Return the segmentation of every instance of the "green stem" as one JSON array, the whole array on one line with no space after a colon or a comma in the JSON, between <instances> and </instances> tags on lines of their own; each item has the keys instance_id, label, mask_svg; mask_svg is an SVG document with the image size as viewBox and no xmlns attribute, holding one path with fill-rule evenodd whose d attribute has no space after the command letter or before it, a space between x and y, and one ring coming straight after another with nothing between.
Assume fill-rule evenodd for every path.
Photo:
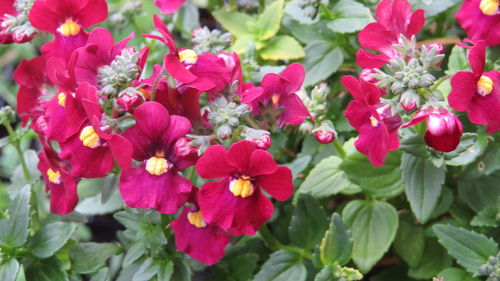
<instances>
[{"instance_id":1,"label":"green stem","mask_svg":"<svg viewBox=\"0 0 500 281\"><path fill-rule=\"evenodd\" d=\"M336 138L332 143L335 150L342 159L344 159L346 157L346 153L342 145Z\"/></svg>"},{"instance_id":2,"label":"green stem","mask_svg":"<svg viewBox=\"0 0 500 281\"><path fill-rule=\"evenodd\" d=\"M303 249L294 246L286 245L281 244L272 234L269 230L266 224L260 228L258 232L260 236L264 241L268 248L272 250L272 251L281 250L285 250L298 254L302 257L310 260L312 259L312 255L308 252Z\"/></svg>"},{"instance_id":3,"label":"green stem","mask_svg":"<svg viewBox=\"0 0 500 281\"><path fill-rule=\"evenodd\" d=\"M31 176L29 171L20 146L20 142L18 138L17 139L17 134L13 129L7 119L3 123L8 132L9 136L10 136L11 144L15 147L17 155L18 155L19 161L22 167L23 173L26 181L29 182L31 181Z\"/></svg>"},{"instance_id":4,"label":"green stem","mask_svg":"<svg viewBox=\"0 0 500 281\"><path fill-rule=\"evenodd\" d=\"M442 83L450 78L450 75L445 75L447 76L444 76L435 81L434 85L432 86L432 90L438 89L437 88L438 86L442 84Z\"/></svg>"}]
</instances>

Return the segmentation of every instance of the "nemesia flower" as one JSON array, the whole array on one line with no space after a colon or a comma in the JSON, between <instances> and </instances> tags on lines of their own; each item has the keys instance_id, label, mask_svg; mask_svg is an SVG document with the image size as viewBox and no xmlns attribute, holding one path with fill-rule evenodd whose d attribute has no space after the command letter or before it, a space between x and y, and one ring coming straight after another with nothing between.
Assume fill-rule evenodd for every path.
<instances>
[{"instance_id":1,"label":"nemesia flower","mask_svg":"<svg viewBox=\"0 0 500 281\"><path fill-rule=\"evenodd\" d=\"M499 2L498 0L464 0L460 10L455 15L456 20L457 20L462 28L466 31L468 36L474 41L485 40L486 46L495 46L500 44L500 23Z\"/></svg>"},{"instance_id":2,"label":"nemesia flower","mask_svg":"<svg viewBox=\"0 0 500 281\"><path fill-rule=\"evenodd\" d=\"M124 137L112 131L112 128L102 122L102 110L98 103L97 96L97 90L93 87L88 85L92 93L87 93L91 98L81 100L87 116L87 119L80 130L65 142L61 144L61 158L69 158L72 165L71 174L77 177L94 178L103 177L113 170L114 166L114 161L116 158L119 168L126 169L131 166L132 151L132 147L129 141Z\"/></svg>"},{"instance_id":3,"label":"nemesia flower","mask_svg":"<svg viewBox=\"0 0 500 281\"><path fill-rule=\"evenodd\" d=\"M397 56L398 52L393 48L393 44L398 43L401 34L408 38L410 38L421 30L425 22L424 11L420 9L412 13L411 6L407 0L382 0L378 5L376 11L376 16L377 22L368 24L359 34L358 38L360 45L364 48L378 51L381 54L374 54L362 49L358 50L356 57L357 64L364 68L380 68L391 59Z\"/></svg>"},{"instance_id":4,"label":"nemesia flower","mask_svg":"<svg viewBox=\"0 0 500 281\"><path fill-rule=\"evenodd\" d=\"M42 140L43 149L38 155L39 159L38 168L41 173L46 186L46 191L50 192L50 211L60 215L64 215L73 211L78 202L77 183L76 179L66 171L67 164L57 156L57 153L49 146L45 140Z\"/></svg>"},{"instance_id":5,"label":"nemesia flower","mask_svg":"<svg viewBox=\"0 0 500 281\"><path fill-rule=\"evenodd\" d=\"M186 0L154 0L154 3L162 13L166 14L170 14L175 13Z\"/></svg>"},{"instance_id":6,"label":"nemesia flower","mask_svg":"<svg viewBox=\"0 0 500 281\"><path fill-rule=\"evenodd\" d=\"M293 193L292 175L289 168L277 165L270 153L257 149L251 141L241 141L234 144L227 150L219 145L211 145L196 164L196 170L201 177L208 179L222 179L205 183L200 191L199 204L204 220L209 224L216 225L228 231L232 235L254 235L263 224L273 216L273 206L270 200L263 194L262 189L275 199L281 201L287 200Z\"/></svg>"},{"instance_id":7,"label":"nemesia flower","mask_svg":"<svg viewBox=\"0 0 500 281\"><path fill-rule=\"evenodd\" d=\"M299 125L304 122L306 117L313 118L302 101L296 93L301 87L305 77L305 72L303 66L298 63L293 63L285 68L281 74L269 73L264 76L260 87L256 87L248 89L242 94L242 102L250 106L254 115L260 114L263 109L260 107L269 107L273 112L278 113L276 117L278 127L282 127L288 124Z\"/></svg>"},{"instance_id":8,"label":"nemesia flower","mask_svg":"<svg viewBox=\"0 0 500 281\"><path fill-rule=\"evenodd\" d=\"M475 124L483 124L487 125L487 132L492 133L500 130L500 115L497 113L500 112L500 73L494 70L489 72L484 72L485 62L485 42L481 40L475 43L470 49L468 57L472 72L466 71L457 72L451 79L451 84L452 90L448 97L449 104L454 109L458 111L466 111L471 122Z\"/></svg>"},{"instance_id":9,"label":"nemesia flower","mask_svg":"<svg viewBox=\"0 0 500 281\"><path fill-rule=\"evenodd\" d=\"M397 116L393 115L390 106L380 102L380 97L382 93L376 86L363 80L358 80L351 76L344 76L341 80L342 85L348 90L355 99L349 103L344 115L348 119L350 124L359 132L359 136L355 143L355 146L359 152L365 154L374 166L379 166L384 164L386 156L389 151L395 150L399 148L398 129L401 124L401 119Z\"/></svg>"},{"instance_id":10,"label":"nemesia flower","mask_svg":"<svg viewBox=\"0 0 500 281\"><path fill-rule=\"evenodd\" d=\"M174 232L177 250L184 252L193 258L207 265L213 265L223 257L225 248L230 242L230 237L223 229L215 225L209 224L205 221L201 212L197 204L197 200L194 200L193 205L185 207L184 208L180 216L170 224L171 227ZM194 186L193 190L197 190Z\"/></svg>"},{"instance_id":11,"label":"nemesia flower","mask_svg":"<svg viewBox=\"0 0 500 281\"><path fill-rule=\"evenodd\" d=\"M141 163L140 165L123 171L120 178L120 190L123 200L129 207L146 209L153 208L162 213L174 213L187 201L192 186L190 181L182 177L178 172L194 163L177 157L174 151L176 141L187 134L192 128L187 118L175 115L169 115L168 111L160 104L156 102L145 102L135 110L136 124L122 134L133 144L133 158Z\"/></svg>"},{"instance_id":12,"label":"nemesia flower","mask_svg":"<svg viewBox=\"0 0 500 281\"><path fill-rule=\"evenodd\" d=\"M432 105L417 112L413 119L407 123L403 124L403 127L413 126L425 120L427 121L427 130L424 139L427 145L438 151L445 152L449 152L455 150L459 143L463 131L461 122L455 115L445 108L434 108Z\"/></svg>"},{"instance_id":13,"label":"nemesia flower","mask_svg":"<svg viewBox=\"0 0 500 281\"><path fill-rule=\"evenodd\" d=\"M108 14L108 8L105 0L36 0L33 5L30 11L29 16L30 21L34 27L50 33L55 34L54 40L42 47L42 53L47 56L59 57L65 60L67 60L73 51L79 47L84 46L88 38L88 34L84 29L97 24L105 20Z\"/></svg>"}]
</instances>

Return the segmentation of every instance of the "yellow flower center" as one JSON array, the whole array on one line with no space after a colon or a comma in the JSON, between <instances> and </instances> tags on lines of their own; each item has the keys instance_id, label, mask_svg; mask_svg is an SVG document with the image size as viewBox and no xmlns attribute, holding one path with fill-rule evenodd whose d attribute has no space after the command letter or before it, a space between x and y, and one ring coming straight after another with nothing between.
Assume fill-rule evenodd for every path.
<instances>
[{"instance_id":1,"label":"yellow flower center","mask_svg":"<svg viewBox=\"0 0 500 281\"><path fill-rule=\"evenodd\" d=\"M242 177L236 180L231 181L229 188L231 192L232 192L234 196L241 196L243 199L252 195L254 191L253 185L247 176L242 176Z\"/></svg>"},{"instance_id":2,"label":"yellow flower center","mask_svg":"<svg viewBox=\"0 0 500 281\"><path fill-rule=\"evenodd\" d=\"M197 62L198 58L198 56L195 51L194 51L190 49L185 49L180 52L179 53L179 57L181 62L183 63L190 64L194 64Z\"/></svg>"},{"instance_id":3,"label":"yellow flower center","mask_svg":"<svg viewBox=\"0 0 500 281\"><path fill-rule=\"evenodd\" d=\"M78 24L71 19L67 19L65 23L60 26L58 30L63 36L73 36L77 35L80 31L80 27L79 24Z\"/></svg>"},{"instance_id":4,"label":"yellow flower center","mask_svg":"<svg viewBox=\"0 0 500 281\"><path fill-rule=\"evenodd\" d=\"M478 81L477 84L477 89L480 95L485 96L491 93L493 89L493 80L487 76L483 75L482 75Z\"/></svg>"},{"instance_id":5,"label":"yellow flower center","mask_svg":"<svg viewBox=\"0 0 500 281\"><path fill-rule=\"evenodd\" d=\"M207 224L203 219L201 211L196 211L198 212L189 212L187 215L188 220L190 223L198 228L202 228L208 225Z\"/></svg>"},{"instance_id":6,"label":"yellow flower center","mask_svg":"<svg viewBox=\"0 0 500 281\"><path fill-rule=\"evenodd\" d=\"M280 95L278 94L274 94L271 99L274 106L277 106L280 99Z\"/></svg>"},{"instance_id":7,"label":"yellow flower center","mask_svg":"<svg viewBox=\"0 0 500 281\"><path fill-rule=\"evenodd\" d=\"M166 159L162 157L158 157L154 156L154 157L149 158L146 163L146 169L151 175L155 175L159 176L167 172L168 170L167 160Z\"/></svg>"},{"instance_id":8,"label":"yellow flower center","mask_svg":"<svg viewBox=\"0 0 500 281\"><path fill-rule=\"evenodd\" d=\"M480 5L479 4L480 9L484 15L489 15L487 16L495 15L497 14L499 5L499 0L481 0Z\"/></svg>"},{"instance_id":9,"label":"yellow flower center","mask_svg":"<svg viewBox=\"0 0 500 281\"><path fill-rule=\"evenodd\" d=\"M377 127L379 123L379 122L375 117L371 116L370 119L371 124L373 127Z\"/></svg>"},{"instance_id":10,"label":"yellow flower center","mask_svg":"<svg viewBox=\"0 0 500 281\"><path fill-rule=\"evenodd\" d=\"M57 97L58 99L58 104L63 107L65 107L66 100L66 96L67 97L65 93L61 92L62 93L59 93Z\"/></svg>"},{"instance_id":11,"label":"yellow flower center","mask_svg":"<svg viewBox=\"0 0 500 281\"><path fill-rule=\"evenodd\" d=\"M99 146L100 139L98 135L92 126L87 126L85 127L84 127L80 134L79 138L82 142L84 146L91 148L95 148L95 147Z\"/></svg>"},{"instance_id":12,"label":"yellow flower center","mask_svg":"<svg viewBox=\"0 0 500 281\"><path fill-rule=\"evenodd\" d=\"M55 171L50 168L49 168L46 173L49 180L51 182L55 184L60 184L61 182L61 178L60 173L59 171Z\"/></svg>"}]
</instances>

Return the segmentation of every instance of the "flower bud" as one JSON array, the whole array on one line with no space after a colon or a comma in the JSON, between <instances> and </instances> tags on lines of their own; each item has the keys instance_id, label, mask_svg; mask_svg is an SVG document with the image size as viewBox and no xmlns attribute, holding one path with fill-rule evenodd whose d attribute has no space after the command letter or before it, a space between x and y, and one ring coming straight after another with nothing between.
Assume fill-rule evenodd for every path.
<instances>
[{"instance_id":1,"label":"flower bud","mask_svg":"<svg viewBox=\"0 0 500 281\"><path fill-rule=\"evenodd\" d=\"M327 144L332 142L335 138L335 135L333 131L327 131L319 130L315 132L314 131L313 135L315 139L319 142L323 144Z\"/></svg>"},{"instance_id":2,"label":"flower bud","mask_svg":"<svg viewBox=\"0 0 500 281\"><path fill-rule=\"evenodd\" d=\"M244 132L243 130L242 137L246 140L253 142L256 147L256 148L266 150L271 146L272 142L272 140L268 131L262 130L253 129L248 127L244 127Z\"/></svg>"},{"instance_id":3,"label":"flower bud","mask_svg":"<svg viewBox=\"0 0 500 281\"><path fill-rule=\"evenodd\" d=\"M313 130L313 124L309 121L305 121L299 126L299 130L301 133L308 134Z\"/></svg>"},{"instance_id":4,"label":"flower bud","mask_svg":"<svg viewBox=\"0 0 500 281\"><path fill-rule=\"evenodd\" d=\"M372 75L377 74L377 71L374 69L370 68L366 68L361 71L359 75L359 78L365 81L370 83L375 84L379 82L379 79L377 79Z\"/></svg>"},{"instance_id":5,"label":"flower bud","mask_svg":"<svg viewBox=\"0 0 500 281\"><path fill-rule=\"evenodd\" d=\"M224 140L229 138L232 137L232 129L228 124L224 124L218 128L217 131L217 135L220 139Z\"/></svg>"},{"instance_id":6,"label":"flower bud","mask_svg":"<svg viewBox=\"0 0 500 281\"><path fill-rule=\"evenodd\" d=\"M195 146L191 145L192 138L186 137L182 137L177 140L175 144L174 151L176 156L182 159L189 160L195 160L198 156L198 152L199 150L197 146Z\"/></svg>"},{"instance_id":7,"label":"flower bud","mask_svg":"<svg viewBox=\"0 0 500 281\"><path fill-rule=\"evenodd\" d=\"M412 90L407 90L402 94L400 99L400 103L404 109L409 111L415 109L420 103L420 98L418 94L414 91Z\"/></svg>"},{"instance_id":8,"label":"flower bud","mask_svg":"<svg viewBox=\"0 0 500 281\"><path fill-rule=\"evenodd\" d=\"M138 107L144 100L144 98L142 94L134 89L131 90L133 91L125 91L121 92L119 97L117 100L117 104L119 105L127 112L133 113L134 109Z\"/></svg>"}]
</instances>

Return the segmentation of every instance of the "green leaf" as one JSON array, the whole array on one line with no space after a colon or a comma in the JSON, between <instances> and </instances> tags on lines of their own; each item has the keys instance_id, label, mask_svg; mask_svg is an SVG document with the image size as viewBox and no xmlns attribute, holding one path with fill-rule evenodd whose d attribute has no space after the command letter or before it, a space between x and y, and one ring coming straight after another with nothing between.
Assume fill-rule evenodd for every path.
<instances>
[{"instance_id":1,"label":"green leaf","mask_svg":"<svg viewBox=\"0 0 500 281\"><path fill-rule=\"evenodd\" d=\"M109 281L109 269L107 268L102 268L95 274L94 274L90 280L91 281Z\"/></svg>"},{"instance_id":2,"label":"green leaf","mask_svg":"<svg viewBox=\"0 0 500 281\"><path fill-rule=\"evenodd\" d=\"M410 267L417 267L421 260L424 253L425 244L424 235L424 228L420 225L415 225L408 222L407 220L401 219L399 223L398 231L393 245L396 252Z\"/></svg>"},{"instance_id":3,"label":"green leaf","mask_svg":"<svg viewBox=\"0 0 500 281\"><path fill-rule=\"evenodd\" d=\"M178 281L190 281L191 279L191 270L190 268L184 261L180 260L176 260L174 264L174 272L172 276L171 280Z\"/></svg>"},{"instance_id":4,"label":"green leaf","mask_svg":"<svg viewBox=\"0 0 500 281\"><path fill-rule=\"evenodd\" d=\"M334 276L334 268L330 265L326 265L328 266L323 267L321 271L316 274L314 281L335 281Z\"/></svg>"},{"instance_id":5,"label":"green leaf","mask_svg":"<svg viewBox=\"0 0 500 281\"><path fill-rule=\"evenodd\" d=\"M66 243L76 230L76 224L70 223L59 222L55 222L43 226L42 228L38 230L30 241L29 246L32 250L33 255L39 258L47 258L51 256L62 247Z\"/></svg>"},{"instance_id":6,"label":"green leaf","mask_svg":"<svg viewBox=\"0 0 500 281\"><path fill-rule=\"evenodd\" d=\"M458 181L458 193L460 198L472 209L477 212L479 212L485 208L490 206L493 207L497 206L497 200L500 196L500 188L497 187L500 185L500 170L488 176L484 176L474 179L470 181L463 181L465 180Z\"/></svg>"},{"instance_id":7,"label":"green leaf","mask_svg":"<svg viewBox=\"0 0 500 281\"><path fill-rule=\"evenodd\" d=\"M266 44L260 51L260 55L263 59L270 60L281 60L298 59L304 57L305 53L301 45L293 37L286 35L277 36L266 42Z\"/></svg>"},{"instance_id":8,"label":"green leaf","mask_svg":"<svg viewBox=\"0 0 500 281\"><path fill-rule=\"evenodd\" d=\"M350 260L352 252L353 243L350 232L345 225L342 220L339 214L333 212L331 219L329 227L325 234L323 239L320 245L320 253L321 261L326 265L335 263L343 266Z\"/></svg>"},{"instance_id":9,"label":"green leaf","mask_svg":"<svg viewBox=\"0 0 500 281\"><path fill-rule=\"evenodd\" d=\"M437 278L440 278L446 281L479 281L479 280L473 277L468 273L465 270L451 267L446 269L437 274Z\"/></svg>"},{"instance_id":10,"label":"green leaf","mask_svg":"<svg viewBox=\"0 0 500 281\"><path fill-rule=\"evenodd\" d=\"M280 250L271 254L269 259L264 263L262 267L253 280L256 281L287 281L291 280L298 281L305 281L307 276L307 271L305 266L302 262L302 258L298 255L294 253L284 250Z\"/></svg>"},{"instance_id":11,"label":"green leaf","mask_svg":"<svg viewBox=\"0 0 500 281\"><path fill-rule=\"evenodd\" d=\"M95 272L104 265L107 259L119 253L121 248L112 243L96 243L90 242L88 243L81 243L72 249L70 254L70 258L72 263L72 267L74 271L79 273L86 274Z\"/></svg>"},{"instance_id":12,"label":"green leaf","mask_svg":"<svg viewBox=\"0 0 500 281\"><path fill-rule=\"evenodd\" d=\"M238 281L246 281L250 280L257 265L259 258L258 254L251 253L246 254L239 254L235 257L231 259L229 267L229 271L230 271L233 278Z\"/></svg>"},{"instance_id":13,"label":"green leaf","mask_svg":"<svg viewBox=\"0 0 500 281\"><path fill-rule=\"evenodd\" d=\"M259 33L257 37L261 40L265 40L269 39L275 35L279 31L280 27L281 20L283 16L284 12L283 5L284 5L283 0L277 0L271 4L266 7L262 14L258 17L257 22Z\"/></svg>"},{"instance_id":14,"label":"green leaf","mask_svg":"<svg viewBox=\"0 0 500 281\"><path fill-rule=\"evenodd\" d=\"M348 179L344 171L340 170L339 165L343 162L338 156L331 156L324 159L313 168L300 187L300 192L309 193L318 198L326 197L337 193L353 184Z\"/></svg>"},{"instance_id":15,"label":"green leaf","mask_svg":"<svg viewBox=\"0 0 500 281\"><path fill-rule=\"evenodd\" d=\"M483 153L487 145L486 137L472 133L464 133L461 138L460 143L454 151L444 154L446 161L447 165L457 166L461 166L466 165L472 162L479 156Z\"/></svg>"},{"instance_id":16,"label":"green leaf","mask_svg":"<svg viewBox=\"0 0 500 281\"><path fill-rule=\"evenodd\" d=\"M146 248L142 243L135 243L128 249L126 254L123 260L123 266L125 267L133 263L145 253L147 249Z\"/></svg>"},{"instance_id":17,"label":"green leaf","mask_svg":"<svg viewBox=\"0 0 500 281\"><path fill-rule=\"evenodd\" d=\"M51 257L51 258L40 260L37 259L30 263L26 270L26 280L33 281L68 281L68 277L62 265L55 257Z\"/></svg>"},{"instance_id":18,"label":"green leaf","mask_svg":"<svg viewBox=\"0 0 500 281\"><path fill-rule=\"evenodd\" d=\"M293 179L296 179L299 174L306 169L310 162L313 156L309 155L305 155L295 159L294 161L285 165L286 166L292 171Z\"/></svg>"},{"instance_id":19,"label":"green leaf","mask_svg":"<svg viewBox=\"0 0 500 281\"><path fill-rule=\"evenodd\" d=\"M75 210L79 213L89 216L109 214L114 212L123 208L124 205L119 192L116 190L112 195L109 200L102 204L102 195L98 194L94 196L86 198L80 201Z\"/></svg>"},{"instance_id":20,"label":"green leaf","mask_svg":"<svg viewBox=\"0 0 500 281\"><path fill-rule=\"evenodd\" d=\"M342 33L352 33L358 31L362 29L368 24L374 21L369 8L365 7L363 4L356 2L352 0L340 0L332 9L335 16L335 19L328 24L328 28L329 28L335 32Z\"/></svg>"},{"instance_id":21,"label":"green leaf","mask_svg":"<svg viewBox=\"0 0 500 281\"><path fill-rule=\"evenodd\" d=\"M471 224L473 226L481 226L494 227L498 226L498 221L500 218L500 213L498 208L494 207L487 207L480 212L472 219Z\"/></svg>"},{"instance_id":22,"label":"green leaf","mask_svg":"<svg viewBox=\"0 0 500 281\"><path fill-rule=\"evenodd\" d=\"M444 165L439 168L435 167L431 160L419 158L407 153L403 155L402 167L405 186L405 192L413 212L419 222L424 223L430 218L433 210L437 204L445 179L445 167Z\"/></svg>"},{"instance_id":23,"label":"green leaf","mask_svg":"<svg viewBox=\"0 0 500 281\"><path fill-rule=\"evenodd\" d=\"M147 281L157 274L159 266L155 263L154 262L152 258L146 258L148 259L144 260L141 266L134 275L132 279L132 281Z\"/></svg>"},{"instance_id":24,"label":"green leaf","mask_svg":"<svg viewBox=\"0 0 500 281\"><path fill-rule=\"evenodd\" d=\"M1 264L0 265L0 280L5 281L15 281L17 277L19 270L20 266L18 261L15 259L11 259L7 260L3 260Z\"/></svg>"},{"instance_id":25,"label":"green leaf","mask_svg":"<svg viewBox=\"0 0 500 281\"><path fill-rule=\"evenodd\" d=\"M362 272L368 272L383 255L388 249L396 234L398 226L398 217L397 212L392 205L384 202L376 201L370 201L354 200L347 204L342 213L343 219L350 228L352 232L353 244L353 252L352 257L355 263Z\"/></svg>"},{"instance_id":26,"label":"green leaf","mask_svg":"<svg viewBox=\"0 0 500 281\"><path fill-rule=\"evenodd\" d=\"M170 260L161 260L158 264L158 273L157 275L158 281L170 281L174 271L174 263Z\"/></svg>"},{"instance_id":27,"label":"green leaf","mask_svg":"<svg viewBox=\"0 0 500 281\"><path fill-rule=\"evenodd\" d=\"M326 79L336 72L337 70L343 62L344 58L342 50L333 46L332 42L323 40L319 41L314 41L308 44L305 49L306 55L304 59L304 66L307 71L304 83L305 86L317 84L317 83Z\"/></svg>"},{"instance_id":28,"label":"green leaf","mask_svg":"<svg viewBox=\"0 0 500 281\"><path fill-rule=\"evenodd\" d=\"M418 265L414 267L411 267L408 273L409 276L416 279L430 279L435 276L442 270L452 265L452 261L451 257L447 254L445 249L441 247L435 239L429 239L426 241L425 250L423 256Z\"/></svg>"},{"instance_id":29,"label":"green leaf","mask_svg":"<svg viewBox=\"0 0 500 281\"><path fill-rule=\"evenodd\" d=\"M289 229L289 236L292 243L304 249L312 249L320 240L327 227L326 213L317 200L309 194L300 194L297 206L295 209L295 213L292 217Z\"/></svg>"},{"instance_id":30,"label":"green leaf","mask_svg":"<svg viewBox=\"0 0 500 281\"><path fill-rule=\"evenodd\" d=\"M456 259L458 263L464 267L468 271L473 274L477 274L480 266L483 264L487 263L489 256L496 256L498 249L498 245L491 239L481 234L461 228L449 225L438 224L433 226L433 229L439 240L439 243L445 247L450 255Z\"/></svg>"},{"instance_id":31,"label":"green leaf","mask_svg":"<svg viewBox=\"0 0 500 281\"><path fill-rule=\"evenodd\" d=\"M241 37L246 35L250 33L247 27L247 22L257 21L254 18L246 14L233 11L231 12L221 10L217 11L214 11L212 14L217 21L221 24L224 29L228 31L236 37Z\"/></svg>"},{"instance_id":32,"label":"green leaf","mask_svg":"<svg viewBox=\"0 0 500 281\"><path fill-rule=\"evenodd\" d=\"M467 57L465 51L465 49L457 45L455 45L452 49L448 62L448 70L444 71L448 75L452 75L459 71L466 70L469 66Z\"/></svg>"},{"instance_id":33,"label":"green leaf","mask_svg":"<svg viewBox=\"0 0 500 281\"><path fill-rule=\"evenodd\" d=\"M30 219L29 215L30 207L29 203L31 195L30 185L25 185L15 196L8 210L8 217L4 218L0 221L0 243L9 245L13 247L21 247L27 240L29 233L29 225Z\"/></svg>"}]
</instances>

